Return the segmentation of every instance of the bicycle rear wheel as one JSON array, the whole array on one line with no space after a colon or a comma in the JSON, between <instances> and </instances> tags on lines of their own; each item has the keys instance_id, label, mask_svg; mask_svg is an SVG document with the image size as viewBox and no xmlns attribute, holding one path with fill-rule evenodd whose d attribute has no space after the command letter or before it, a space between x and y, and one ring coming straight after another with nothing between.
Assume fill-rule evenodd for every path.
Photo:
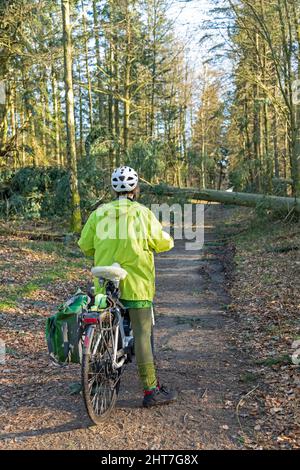
<instances>
[{"instance_id":1,"label":"bicycle rear wheel","mask_svg":"<svg viewBox=\"0 0 300 470\"><path fill-rule=\"evenodd\" d=\"M104 328L98 324L95 326L89 326L86 332L89 344L85 348L82 360L82 385L84 402L89 416L91 420L94 424L98 424L106 420L110 415L116 402L120 386L121 368L117 369L113 369L113 352L115 341L115 328L111 325Z\"/></svg>"}]
</instances>

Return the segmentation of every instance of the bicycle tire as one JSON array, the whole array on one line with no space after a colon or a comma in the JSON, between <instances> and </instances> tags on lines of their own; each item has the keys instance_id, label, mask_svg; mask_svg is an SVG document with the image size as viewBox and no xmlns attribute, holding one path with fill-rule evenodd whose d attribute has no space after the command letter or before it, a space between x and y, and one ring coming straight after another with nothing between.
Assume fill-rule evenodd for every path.
<instances>
[{"instance_id":1,"label":"bicycle tire","mask_svg":"<svg viewBox=\"0 0 300 470\"><path fill-rule=\"evenodd\" d=\"M108 356L107 345L110 340L108 337L104 338L104 332L99 327L89 326L86 331L86 335L89 339L89 344L84 348L84 352L82 358L82 386L84 403L88 414L93 424L97 425L107 420L111 414L115 406L120 386L121 368L114 372L112 377L110 367ZM108 387L110 394L109 401L106 401L106 406L101 402L99 408L99 392L104 383ZM91 354L91 351L101 331L103 336L100 340L97 348L98 358L98 364L95 359ZM97 381L98 390L93 394L93 388L95 380ZM91 386L90 381L94 376L94 381ZM98 371L93 370L93 367L99 367ZM110 335L113 333L108 331ZM113 382L115 386L111 386ZM97 375L97 379L95 379L96 374ZM100 357L104 355L104 358Z\"/></svg>"}]
</instances>

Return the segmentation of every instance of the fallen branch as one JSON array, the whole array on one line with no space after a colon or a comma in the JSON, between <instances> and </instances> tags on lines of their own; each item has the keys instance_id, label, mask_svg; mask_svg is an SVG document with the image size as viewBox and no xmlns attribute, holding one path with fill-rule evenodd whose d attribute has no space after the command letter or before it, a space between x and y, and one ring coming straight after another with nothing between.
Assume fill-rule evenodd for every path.
<instances>
[{"instance_id":1,"label":"fallen branch","mask_svg":"<svg viewBox=\"0 0 300 470\"><path fill-rule=\"evenodd\" d=\"M42 232L37 232L21 231L5 228L6 229L0 228L0 235L8 235L17 237L21 238L25 238L29 240L46 241L52 241L63 242L66 240L67 234L50 233Z\"/></svg>"},{"instance_id":2,"label":"fallen branch","mask_svg":"<svg viewBox=\"0 0 300 470\"><path fill-rule=\"evenodd\" d=\"M241 398L237 405L236 410L236 414L239 425L241 430L243 430L240 420L239 416L239 412L240 406L242 406L245 402L245 401L258 387L258 385L251 390L245 395Z\"/></svg>"}]
</instances>

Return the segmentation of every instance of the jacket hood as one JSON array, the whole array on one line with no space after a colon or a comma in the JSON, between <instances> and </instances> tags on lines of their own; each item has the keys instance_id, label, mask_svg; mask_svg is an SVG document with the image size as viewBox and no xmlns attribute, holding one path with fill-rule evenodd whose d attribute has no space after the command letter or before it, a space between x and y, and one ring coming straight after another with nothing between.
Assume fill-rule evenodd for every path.
<instances>
[{"instance_id":1,"label":"jacket hood","mask_svg":"<svg viewBox=\"0 0 300 470\"><path fill-rule=\"evenodd\" d=\"M126 198L121 198L99 207L97 210L97 217L105 216L115 220L125 217L137 215L141 211L142 207L141 205L134 201L132 201Z\"/></svg>"}]
</instances>

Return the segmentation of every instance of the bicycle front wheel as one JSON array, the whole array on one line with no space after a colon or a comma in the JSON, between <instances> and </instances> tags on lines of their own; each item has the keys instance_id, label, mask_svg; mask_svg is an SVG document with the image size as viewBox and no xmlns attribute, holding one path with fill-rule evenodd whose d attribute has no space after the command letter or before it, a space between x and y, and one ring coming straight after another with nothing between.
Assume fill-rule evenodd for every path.
<instances>
[{"instance_id":1,"label":"bicycle front wheel","mask_svg":"<svg viewBox=\"0 0 300 470\"><path fill-rule=\"evenodd\" d=\"M115 369L113 366L113 354L115 342L115 327L102 328L99 324L95 326L89 326L86 332L86 344L82 359L82 382L83 396L87 412L92 422L96 425L106 420L110 415L115 405L119 390L120 384L121 369Z\"/></svg>"}]
</instances>

